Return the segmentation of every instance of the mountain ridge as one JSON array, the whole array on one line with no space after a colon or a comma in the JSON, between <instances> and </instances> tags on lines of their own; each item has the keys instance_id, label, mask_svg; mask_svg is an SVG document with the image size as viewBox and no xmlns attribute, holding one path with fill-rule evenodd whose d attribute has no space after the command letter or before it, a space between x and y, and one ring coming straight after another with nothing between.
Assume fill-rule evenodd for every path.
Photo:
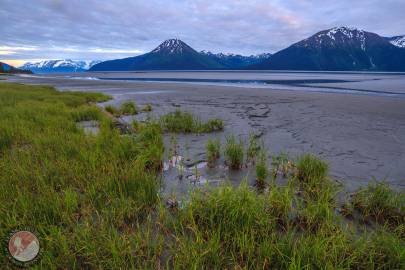
<instances>
[{"instance_id":1,"label":"mountain ridge","mask_svg":"<svg viewBox=\"0 0 405 270\"><path fill-rule=\"evenodd\" d=\"M86 61L82 60L60 59L55 60L46 60L35 62L29 62L24 64L21 68L37 73L70 72L82 72L86 71L94 65L101 62L100 60L94 60Z\"/></svg>"},{"instance_id":2,"label":"mountain ridge","mask_svg":"<svg viewBox=\"0 0 405 270\"><path fill-rule=\"evenodd\" d=\"M344 27L337 27L321 31L286 48L272 55L271 59L247 68L252 69L287 70L300 70L363 71L405 71L405 50L397 47L392 44L385 38L374 33L354 28Z\"/></svg>"}]
</instances>

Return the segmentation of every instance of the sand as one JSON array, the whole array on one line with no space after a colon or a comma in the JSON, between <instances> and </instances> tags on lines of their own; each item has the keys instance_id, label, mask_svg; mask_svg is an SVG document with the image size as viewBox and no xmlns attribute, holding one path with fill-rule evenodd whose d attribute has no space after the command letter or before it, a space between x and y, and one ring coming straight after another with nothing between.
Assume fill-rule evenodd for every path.
<instances>
[{"instance_id":1,"label":"sand","mask_svg":"<svg viewBox=\"0 0 405 270\"><path fill-rule=\"evenodd\" d=\"M46 84L53 85L62 90L66 89L103 92L113 95L115 99L109 103L118 103L128 99L133 100L141 106L150 103L154 108L153 114L157 115L173 110L178 107L194 112L202 118L219 117L226 121L225 132L199 136L191 135L178 137L182 152L187 152L194 162L205 161L205 143L208 137L218 137L224 140L225 136L232 133L246 138L252 132L262 139L269 151L269 157L282 151L288 152L292 157L308 152L318 155L329 162L332 177L344 185L344 189L350 192L373 181L387 181L393 188L405 190L405 98L397 97L302 91L289 91L288 86L272 84L266 88L260 87L183 83L93 80L68 79L61 76L29 77L15 76L9 77L9 81L37 84ZM349 78L351 87L386 91L383 86L392 84L385 84L380 81L375 85L355 77L362 77L366 75L352 75L338 74L339 79ZM172 189L188 189L188 184L180 184L174 180L167 184L166 192ZM404 76L395 77L395 92L402 93L401 86L404 81ZM239 182L246 172L252 178L252 170L246 170L241 174L237 174L234 181ZM231 177L220 172L211 172L211 178ZM334 87L341 88L342 84L334 83ZM143 114L136 117L141 118L147 116ZM90 76L84 72L81 76ZM318 74L310 74L312 78ZM127 117L126 121L132 120Z\"/></svg>"}]
</instances>

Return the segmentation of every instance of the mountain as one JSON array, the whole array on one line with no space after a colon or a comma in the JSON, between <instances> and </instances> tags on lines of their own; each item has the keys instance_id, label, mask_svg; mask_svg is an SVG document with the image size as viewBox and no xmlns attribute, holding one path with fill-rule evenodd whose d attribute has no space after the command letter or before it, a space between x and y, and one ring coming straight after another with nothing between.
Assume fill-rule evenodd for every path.
<instances>
[{"instance_id":1,"label":"mountain","mask_svg":"<svg viewBox=\"0 0 405 270\"><path fill-rule=\"evenodd\" d=\"M90 68L90 71L121 71L144 70L196 70L219 69L223 69L227 67L206 55L199 53L182 41L178 39L170 39L165 41L152 51L143 55L121 59L107 61L97 64Z\"/></svg>"},{"instance_id":2,"label":"mountain","mask_svg":"<svg viewBox=\"0 0 405 270\"><path fill-rule=\"evenodd\" d=\"M405 36L397 36L393 37L388 37L386 38L389 42L395 46L402 48L405 48Z\"/></svg>"},{"instance_id":3,"label":"mountain","mask_svg":"<svg viewBox=\"0 0 405 270\"><path fill-rule=\"evenodd\" d=\"M31 71L20 69L14 67L5 63L1 62L0 63L0 73L24 73L28 74L32 73Z\"/></svg>"},{"instance_id":4,"label":"mountain","mask_svg":"<svg viewBox=\"0 0 405 270\"><path fill-rule=\"evenodd\" d=\"M249 66L249 69L299 70L332 70L341 71L345 70L356 71L366 70L377 71L405 71L405 50L397 47L392 44L385 38L373 33L346 27L340 27L322 31L306 39L294 44L287 48L276 53L268 60L256 65Z\"/></svg>"},{"instance_id":5,"label":"mountain","mask_svg":"<svg viewBox=\"0 0 405 270\"><path fill-rule=\"evenodd\" d=\"M49 60L31 63L24 64L21 68L23 69L30 70L36 73L44 73L65 72L81 72L86 71L94 65L102 61L82 61L66 59L64 60Z\"/></svg>"},{"instance_id":6,"label":"mountain","mask_svg":"<svg viewBox=\"0 0 405 270\"><path fill-rule=\"evenodd\" d=\"M215 61L230 69L239 69L252 65L260 63L270 58L271 54L269 53L265 53L257 55L246 56L235 54L227 54L219 53L215 54L211 52L207 51L202 51L199 53L209 57Z\"/></svg>"}]
</instances>

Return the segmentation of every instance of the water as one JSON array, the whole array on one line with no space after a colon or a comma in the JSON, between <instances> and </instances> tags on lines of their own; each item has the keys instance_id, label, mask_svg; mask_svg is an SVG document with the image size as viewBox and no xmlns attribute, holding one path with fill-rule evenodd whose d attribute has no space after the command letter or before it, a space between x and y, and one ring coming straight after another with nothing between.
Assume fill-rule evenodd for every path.
<instances>
[{"instance_id":1,"label":"water","mask_svg":"<svg viewBox=\"0 0 405 270\"><path fill-rule=\"evenodd\" d=\"M326 92L399 97L405 97L405 73L384 73L350 72L282 72L272 71L270 72L262 71L160 71L150 71L146 72L94 72L62 74L49 74L33 75L39 77L41 76L50 78L61 77L74 80L95 80L156 83L158 88L160 83L172 83L205 85L230 86L249 88L265 88L283 90Z\"/></svg>"}]
</instances>

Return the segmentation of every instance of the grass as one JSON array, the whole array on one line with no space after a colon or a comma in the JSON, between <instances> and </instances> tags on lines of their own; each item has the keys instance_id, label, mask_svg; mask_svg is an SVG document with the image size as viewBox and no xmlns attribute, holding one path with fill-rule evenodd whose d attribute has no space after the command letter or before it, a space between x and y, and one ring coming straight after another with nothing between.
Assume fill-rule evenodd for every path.
<instances>
[{"instance_id":1,"label":"grass","mask_svg":"<svg viewBox=\"0 0 405 270\"><path fill-rule=\"evenodd\" d=\"M210 139L207 141L206 148L207 162L209 167L214 167L215 165L216 160L220 157L220 153L221 147L220 140L218 139L212 140L214 139Z\"/></svg>"},{"instance_id":2,"label":"grass","mask_svg":"<svg viewBox=\"0 0 405 270\"><path fill-rule=\"evenodd\" d=\"M148 104L146 104L142 109L142 111L147 112L151 112L153 110L152 105Z\"/></svg>"},{"instance_id":3,"label":"grass","mask_svg":"<svg viewBox=\"0 0 405 270\"><path fill-rule=\"evenodd\" d=\"M266 177L267 179L269 172L268 174L267 159L267 154L266 152L262 150L259 154L258 159L256 163L256 169L255 167L256 173L256 178L258 186L264 187L265 185Z\"/></svg>"},{"instance_id":4,"label":"grass","mask_svg":"<svg viewBox=\"0 0 405 270\"><path fill-rule=\"evenodd\" d=\"M114 116L119 117L119 116L128 115L136 115L138 112L139 111L137 107L134 102L130 101L126 101L121 104L119 108L115 107L111 105L106 105L104 108L105 110Z\"/></svg>"},{"instance_id":5,"label":"grass","mask_svg":"<svg viewBox=\"0 0 405 270\"><path fill-rule=\"evenodd\" d=\"M232 169L237 170L238 170L242 167L243 163L244 151L244 145L242 140L240 139L238 143L233 135L230 136L226 138L226 143L224 151L224 153L226 160L227 165Z\"/></svg>"},{"instance_id":6,"label":"grass","mask_svg":"<svg viewBox=\"0 0 405 270\"><path fill-rule=\"evenodd\" d=\"M160 126L151 123L142 128L137 136L122 136L112 126L111 120L107 117L92 103L105 100L110 97L97 94L70 92L59 92L50 87L42 86L29 86L6 83L1 83L0 88L0 182L0 237L4 240L9 232L17 228L32 227L38 232L43 248L43 252L38 267L43 269L62 268L129 268L134 265L154 268L159 245L153 246L153 242L159 243L161 236L156 237L152 232L153 224L147 220L158 202L159 183L156 178L156 171L161 163L163 148ZM76 121L96 119L101 122L99 136L87 136L76 125ZM3 269L11 267L10 261L0 255L0 263Z\"/></svg>"},{"instance_id":7,"label":"grass","mask_svg":"<svg viewBox=\"0 0 405 270\"><path fill-rule=\"evenodd\" d=\"M177 133L206 133L219 131L223 130L224 126L222 119L210 119L205 122L203 122L192 114L188 112L184 112L178 109L175 111L162 116L160 120L162 127L165 131Z\"/></svg>"},{"instance_id":8,"label":"grass","mask_svg":"<svg viewBox=\"0 0 405 270\"><path fill-rule=\"evenodd\" d=\"M327 164L316 156L306 155L299 157L285 187L271 184L266 191L259 193L245 182L238 186L225 185L217 188L196 189L187 200L168 210L159 195L160 187L159 175L163 157L162 127L160 122L136 123L136 134L121 134L114 126L111 118L93 104L110 98L103 95L84 93L59 92L50 87L1 83L0 88L0 228L0 238L5 240L12 230L29 227L35 229L41 242L42 254L33 269L405 269L404 209L403 193L393 192L386 184L374 184L362 189L353 196L350 203L361 215L353 217L354 228L345 224L336 210L336 191L329 177ZM232 136L227 140L224 152L228 163L240 167L243 162L243 143ZM87 137L75 123L84 119L100 121L100 133ZM1 269L10 269L14 267L6 256L0 256ZM371 226L363 227L363 218L377 221ZM259 152L257 166L262 158Z\"/></svg>"},{"instance_id":9,"label":"grass","mask_svg":"<svg viewBox=\"0 0 405 270\"><path fill-rule=\"evenodd\" d=\"M351 200L351 204L354 209L359 211L363 220L375 222L392 226L405 225L405 194L393 191L387 184L382 182L383 183L376 183L370 184L366 187L361 189L352 196Z\"/></svg>"},{"instance_id":10,"label":"grass","mask_svg":"<svg viewBox=\"0 0 405 270\"><path fill-rule=\"evenodd\" d=\"M249 144L247 150L247 162L251 161L254 162L259 149L256 138L255 138L254 134L250 134L249 139Z\"/></svg>"}]
</instances>

